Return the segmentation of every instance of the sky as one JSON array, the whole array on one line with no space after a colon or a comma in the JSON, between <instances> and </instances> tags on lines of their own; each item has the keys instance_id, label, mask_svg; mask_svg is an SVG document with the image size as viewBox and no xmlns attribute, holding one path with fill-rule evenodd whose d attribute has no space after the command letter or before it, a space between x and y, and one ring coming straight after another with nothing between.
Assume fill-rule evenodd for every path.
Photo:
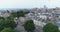
<instances>
[{"instance_id":1,"label":"sky","mask_svg":"<svg viewBox=\"0 0 60 32\"><path fill-rule=\"evenodd\" d=\"M60 0L0 0L0 8L36 8L34 7L40 8L44 6L45 5L49 8L60 7Z\"/></svg>"}]
</instances>

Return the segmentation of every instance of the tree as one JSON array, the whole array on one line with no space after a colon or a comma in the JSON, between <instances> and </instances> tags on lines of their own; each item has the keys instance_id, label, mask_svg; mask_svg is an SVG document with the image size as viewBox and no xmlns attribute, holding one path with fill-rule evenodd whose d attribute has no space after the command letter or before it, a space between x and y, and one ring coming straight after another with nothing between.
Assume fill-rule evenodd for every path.
<instances>
[{"instance_id":1,"label":"tree","mask_svg":"<svg viewBox=\"0 0 60 32\"><path fill-rule=\"evenodd\" d=\"M15 17L17 17L17 12L12 12L14 13L10 13Z\"/></svg>"},{"instance_id":2,"label":"tree","mask_svg":"<svg viewBox=\"0 0 60 32\"><path fill-rule=\"evenodd\" d=\"M17 24L12 20L13 21L9 20L5 20L4 25L3 23L4 27L8 27L15 28Z\"/></svg>"},{"instance_id":3,"label":"tree","mask_svg":"<svg viewBox=\"0 0 60 32\"><path fill-rule=\"evenodd\" d=\"M57 26L51 23L46 24L43 28L43 32L59 32L59 30Z\"/></svg>"},{"instance_id":4,"label":"tree","mask_svg":"<svg viewBox=\"0 0 60 32\"><path fill-rule=\"evenodd\" d=\"M30 13L28 12L27 12L20 11L11 13L14 17L18 17L18 18L22 16L22 17L26 16L24 15Z\"/></svg>"},{"instance_id":5,"label":"tree","mask_svg":"<svg viewBox=\"0 0 60 32\"><path fill-rule=\"evenodd\" d=\"M15 17L11 15L12 16L7 17L7 20L14 20Z\"/></svg>"},{"instance_id":6,"label":"tree","mask_svg":"<svg viewBox=\"0 0 60 32\"><path fill-rule=\"evenodd\" d=\"M5 20L3 17L0 17L0 21L1 19Z\"/></svg>"},{"instance_id":7,"label":"tree","mask_svg":"<svg viewBox=\"0 0 60 32\"><path fill-rule=\"evenodd\" d=\"M16 23L14 21L6 20L0 20L0 31L6 27L16 28L14 27L16 27Z\"/></svg>"},{"instance_id":8,"label":"tree","mask_svg":"<svg viewBox=\"0 0 60 32\"><path fill-rule=\"evenodd\" d=\"M28 20L23 24L25 25L23 25L26 31L29 32L33 32L34 28L35 30L35 24L34 26L33 20Z\"/></svg>"},{"instance_id":9,"label":"tree","mask_svg":"<svg viewBox=\"0 0 60 32\"><path fill-rule=\"evenodd\" d=\"M11 28L5 28L0 32L20 32Z\"/></svg>"}]
</instances>

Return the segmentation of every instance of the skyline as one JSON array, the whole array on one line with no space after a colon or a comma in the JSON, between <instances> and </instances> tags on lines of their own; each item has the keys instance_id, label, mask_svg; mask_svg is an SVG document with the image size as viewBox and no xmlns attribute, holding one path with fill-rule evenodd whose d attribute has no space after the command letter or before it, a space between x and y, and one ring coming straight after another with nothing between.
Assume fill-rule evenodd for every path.
<instances>
[{"instance_id":1,"label":"skyline","mask_svg":"<svg viewBox=\"0 0 60 32\"><path fill-rule=\"evenodd\" d=\"M60 7L60 0L0 0L0 9L1 9L5 8L3 9L8 8L36 8L34 7L40 8L44 7L45 4L48 8Z\"/></svg>"}]
</instances>

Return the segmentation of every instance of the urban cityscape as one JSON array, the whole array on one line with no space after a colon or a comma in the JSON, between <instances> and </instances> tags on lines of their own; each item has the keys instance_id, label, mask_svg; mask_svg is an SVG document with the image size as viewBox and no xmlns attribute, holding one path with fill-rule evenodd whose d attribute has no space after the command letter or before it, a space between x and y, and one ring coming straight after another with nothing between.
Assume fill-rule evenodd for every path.
<instances>
[{"instance_id":1,"label":"urban cityscape","mask_svg":"<svg viewBox=\"0 0 60 32\"><path fill-rule=\"evenodd\" d=\"M0 31L5 32L9 32L9 31L12 32L46 32L46 31L50 32L51 31L51 32L58 31L56 32L60 31L60 8L59 7L53 8L49 8L44 5L44 7L43 8L39 8L25 9L20 9L16 10L18 9L8 10L3 10L5 11L1 10L0 11L0 23L1 27L0 25ZM12 21L12 22L11 23L11 21ZM49 27L49 25L50 25L50 26ZM46 27L45 28L45 26L46 26ZM55 26L56 26L56 27L55 28ZM45 29L45 30L44 31L44 29ZM52 29L53 30L51 30L51 29ZM55 29L57 30L54 30ZM10 31L10 30L11 30L12 31Z\"/></svg>"},{"instance_id":2,"label":"urban cityscape","mask_svg":"<svg viewBox=\"0 0 60 32\"><path fill-rule=\"evenodd\" d=\"M59 5L60 1L60 0L0 0L0 32L60 32L60 3Z\"/></svg>"}]
</instances>

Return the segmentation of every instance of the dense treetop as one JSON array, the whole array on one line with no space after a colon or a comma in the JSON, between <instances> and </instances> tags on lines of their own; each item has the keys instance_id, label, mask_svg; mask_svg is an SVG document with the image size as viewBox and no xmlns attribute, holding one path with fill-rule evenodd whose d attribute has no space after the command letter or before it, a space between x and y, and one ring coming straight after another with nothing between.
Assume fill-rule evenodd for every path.
<instances>
[{"instance_id":1,"label":"dense treetop","mask_svg":"<svg viewBox=\"0 0 60 32\"><path fill-rule=\"evenodd\" d=\"M0 32L18 32L20 31L14 30L13 29L9 27L10 28L5 28Z\"/></svg>"},{"instance_id":2,"label":"dense treetop","mask_svg":"<svg viewBox=\"0 0 60 32\"><path fill-rule=\"evenodd\" d=\"M29 32L33 32L35 30L35 26L33 22L33 20L27 20L24 25L23 25L26 31Z\"/></svg>"},{"instance_id":3,"label":"dense treetop","mask_svg":"<svg viewBox=\"0 0 60 32\"><path fill-rule=\"evenodd\" d=\"M46 24L43 28L43 32L59 32L59 30L57 26L51 23Z\"/></svg>"},{"instance_id":4,"label":"dense treetop","mask_svg":"<svg viewBox=\"0 0 60 32\"><path fill-rule=\"evenodd\" d=\"M23 18L25 14L30 13L28 12L19 11L17 12L10 13L15 17L21 17L22 16Z\"/></svg>"}]
</instances>

